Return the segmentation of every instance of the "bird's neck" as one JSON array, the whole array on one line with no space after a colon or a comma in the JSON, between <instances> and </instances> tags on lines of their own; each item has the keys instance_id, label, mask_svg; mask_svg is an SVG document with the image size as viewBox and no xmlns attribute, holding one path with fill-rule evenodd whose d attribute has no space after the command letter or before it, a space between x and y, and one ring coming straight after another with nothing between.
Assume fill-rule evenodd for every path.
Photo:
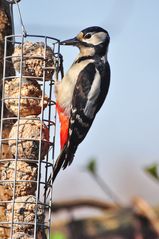
<instances>
[{"instance_id":1,"label":"bird's neck","mask_svg":"<svg viewBox=\"0 0 159 239\"><path fill-rule=\"evenodd\" d=\"M92 47L82 47L81 49L80 47L80 52L78 56L80 59L80 57L91 56L93 57L95 54L95 49Z\"/></svg>"},{"instance_id":2,"label":"bird's neck","mask_svg":"<svg viewBox=\"0 0 159 239\"><path fill-rule=\"evenodd\" d=\"M75 63L81 63L79 62L91 59L95 60L100 59L105 63L106 61L107 63L107 51L104 53L106 54L99 54L95 52L95 48L94 50L93 48L94 52L91 50L87 48L87 49L80 51L79 55L77 57L74 62ZM100 51L98 52L100 53Z\"/></svg>"},{"instance_id":3,"label":"bird's neck","mask_svg":"<svg viewBox=\"0 0 159 239\"><path fill-rule=\"evenodd\" d=\"M91 57L93 58L96 57L103 58L103 57L107 59L108 44L107 46L106 42L105 42L103 43L102 43L98 45L87 47L82 47L80 48L80 52L78 56L78 58L82 58L80 57L84 58Z\"/></svg>"}]
</instances>

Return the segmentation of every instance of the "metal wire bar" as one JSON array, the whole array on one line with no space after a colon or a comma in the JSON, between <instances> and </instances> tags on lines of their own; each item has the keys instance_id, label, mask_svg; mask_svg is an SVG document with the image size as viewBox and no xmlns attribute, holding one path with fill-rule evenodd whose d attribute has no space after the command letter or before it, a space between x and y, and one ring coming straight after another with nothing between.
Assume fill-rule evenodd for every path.
<instances>
[{"instance_id":1,"label":"metal wire bar","mask_svg":"<svg viewBox=\"0 0 159 239\"><path fill-rule=\"evenodd\" d=\"M20 116L20 110L21 106L20 102L21 98L21 94L22 80L22 71L20 71L20 75L19 92L18 105L18 109L17 122L18 122L17 126L16 143L15 160L16 158L15 162L14 179L13 190L12 207L12 213L11 226L10 235L11 239L13 235L13 231L14 215L15 199L16 198L15 194L16 190L16 185L17 169L17 165L18 153L18 149L19 133ZM21 56L20 59L20 69L22 69L23 55L23 50L24 38L22 38Z\"/></svg>"},{"instance_id":2,"label":"metal wire bar","mask_svg":"<svg viewBox=\"0 0 159 239\"><path fill-rule=\"evenodd\" d=\"M24 25L22 17L21 12L19 5L18 1L19 2L18 0L14 0L12 1L13 4L13 1L15 1L14 2L17 6L18 11L19 15L20 23L21 23L22 31L24 36L27 36L27 32Z\"/></svg>"},{"instance_id":3,"label":"metal wire bar","mask_svg":"<svg viewBox=\"0 0 159 239\"><path fill-rule=\"evenodd\" d=\"M38 204L38 202L40 194L40 183L41 173L40 175L41 171L41 165L40 160L41 162L41 155L40 157L42 145L42 141L40 139L39 146L39 156L38 161L39 159L38 165L39 163L37 178L38 178L37 189L37 194L38 196L36 198L36 204ZM38 209L36 206L35 213L35 223L34 238L36 238L37 232L38 221L38 217L37 212L38 214ZM40 132L40 138L42 138L42 126L44 113L43 110L43 103L42 105L42 111L41 109L42 113L41 117ZM44 101L45 85L45 71L43 71L43 89L42 98L42 102ZM44 55L44 59L46 58L46 37L45 39L45 44ZM44 60L44 65L45 65L45 61Z\"/></svg>"},{"instance_id":4,"label":"metal wire bar","mask_svg":"<svg viewBox=\"0 0 159 239\"><path fill-rule=\"evenodd\" d=\"M34 230L33 238L36 239L38 230L42 230L43 238L46 232L49 239L50 239L50 235L51 217L52 191L51 189L48 198L43 188L48 187L52 189L52 184L48 184L48 178L53 169L55 144L56 126L56 116L54 90L54 83L62 74L60 48L59 40L52 37L36 35L12 35L6 37L5 41L4 60L3 83L1 120L0 141L0 150L2 151L4 145L8 146L8 141L10 146L9 150L12 150L13 145L15 148L15 152L11 151L12 155L7 156L7 158L1 158L1 164L5 165L1 168L2 172L4 166L7 174L7 170L13 171L13 178L0 179L0 185L7 187L6 185L11 185L12 189L12 198L2 202L8 205L12 205L11 210L12 214L9 221L6 217L6 221L0 222L1 227L8 227L10 231L10 239L12 238L17 226L32 225ZM17 208L21 203L25 205L31 204L35 206L34 210L35 216L33 222L19 221L15 220L17 213ZM23 78L30 79L39 82L42 92L41 96L21 95ZM22 106L22 100L39 100L41 103L41 111L40 115L32 116L32 115L25 117L21 112ZM25 67L22 63L29 60L33 61L38 59L43 63L41 67L43 74L42 76L33 76L25 75ZM35 198L35 201L26 201L17 194L17 186L28 182L32 185L36 185L36 192L29 198ZM35 56L26 56L24 44L29 41L38 42L41 40L44 44L44 50L42 56L38 57L35 52ZM37 168L37 173L36 178L32 179L18 178L19 172L25 169L19 169L19 162L24 162ZM27 120L28 126L32 122L39 125L39 135L37 139L29 135L29 129L27 137L23 135L21 129L22 122ZM19 90L18 96L10 95L6 95L5 90L5 84L19 77ZM38 152L34 158L30 158L30 156L23 155L23 144L30 141L34 151L34 144L37 145ZM4 115L4 109L6 102L11 100L16 102L17 112L15 116L11 115ZM7 48L8 42L12 42L16 46L20 44L21 46L21 50L20 55L7 55ZM20 64L19 71L10 76L9 77L6 73L7 66L12 62L13 58L16 59L16 64ZM9 136L3 136L3 129L5 129L5 124L14 120L17 121L11 131L16 128L16 134L9 134ZM47 49L48 45L52 50L54 62L53 66L47 66ZM49 97L48 104L46 110L44 107L45 92ZM48 130L49 138L44 138L43 125L45 124L46 129ZM42 156L44 144L49 148L45 156ZM48 79L45 78L48 71L54 71L52 76ZM39 210L42 210L41 214L45 214L45 217L39 221ZM5 166L8 162L13 163L14 166L9 167ZM22 152L22 156L18 153ZM25 124L22 128L25 129ZM27 172L23 171L24 175Z\"/></svg>"},{"instance_id":5,"label":"metal wire bar","mask_svg":"<svg viewBox=\"0 0 159 239\"><path fill-rule=\"evenodd\" d=\"M55 125L55 122L54 121L50 121L46 119L42 120L45 122L49 122L50 127L51 126ZM5 117L1 120L3 121L10 120L14 119L13 120L18 118L14 117L10 117L6 118ZM34 120L37 121L35 120L39 121L39 119L38 118L34 118L36 119L29 117L31 118L27 119L28 121L30 120ZM56 104L53 104L55 103L51 104L48 106L52 106ZM21 117L21 119L26 119L22 117ZM13 99L13 98L12 97L12 99ZM28 139L29 141L29 138Z\"/></svg>"},{"instance_id":6,"label":"metal wire bar","mask_svg":"<svg viewBox=\"0 0 159 239\"><path fill-rule=\"evenodd\" d=\"M38 160L28 159L25 158L21 159L19 157L18 162L22 161L20 162L26 162L35 164L38 163ZM14 159L7 158L7 160L5 159L1 159L1 163L9 162L13 162L16 160ZM45 164L47 164L47 167L52 167L52 163L51 162L47 162L44 160L40 163Z\"/></svg>"},{"instance_id":7,"label":"metal wire bar","mask_svg":"<svg viewBox=\"0 0 159 239\"><path fill-rule=\"evenodd\" d=\"M46 205L43 203L39 202L38 204L43 206L47 208L51 208L48 204ZM37 204L33 202L29 202L29 204L31 204L35 205ZM12 202L8 200L8 202L6 199L5 203L10 203ZM24 202L24 204L28 204L28 202ZM4 221L6 222L7 225L8 223L8 221ZM19 224L17 223L21 223L19 222L15 222L15 223ZM32 223L33 225L35 224L33 223ZM27 222L26 221L26 223L27 223ZM14 223L14 222L13 222L13 223Z\"/></svg>"}]
</instances>

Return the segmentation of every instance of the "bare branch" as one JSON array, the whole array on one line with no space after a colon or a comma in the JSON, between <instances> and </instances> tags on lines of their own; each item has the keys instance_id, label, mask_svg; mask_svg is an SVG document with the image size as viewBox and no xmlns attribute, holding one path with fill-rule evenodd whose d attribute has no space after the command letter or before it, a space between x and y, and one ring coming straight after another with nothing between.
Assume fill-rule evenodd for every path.
<instances>
[{"instance_id":1,"label":"bare branch","mask_svg":"<svg viewBox=\"0 0 159 239\"><path fill-rule=\"evenodd\" d=\"M56 212L63 209L68 210L76 208L76 209L80 207L90 207L97 208L101 210L115 210L119 208L120 207L114 204L98 200L90 199L76 199L78 200L73 200L57 202L58 203L52 203L52 208L54 212Z\"/></svg>"}]
</instances>

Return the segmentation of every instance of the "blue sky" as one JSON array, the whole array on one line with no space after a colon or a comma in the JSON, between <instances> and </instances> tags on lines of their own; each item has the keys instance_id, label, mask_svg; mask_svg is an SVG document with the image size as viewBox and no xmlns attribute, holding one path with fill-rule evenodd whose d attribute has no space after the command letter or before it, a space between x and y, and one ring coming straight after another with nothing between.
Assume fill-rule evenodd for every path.
<instances>
[{"instance_id":1,"label":"blue sky","mask_svg":"<svg viewBox=\"0 0 159 239\"><path fill-rule=\"evenodd\" d=\"M111 67L111 83L109 93L105 103L98 115L89 134L78 150L74 161L70 168L61 173L56 182L55 187L55 199L76 198L87 196L103 198L105 197L92 180L89 175L81 170L89 158L96 157L98 162L99 172L101 175L124 202L128 203L131 198L135 195L139 195L153 203L157 203L159 194L159 185L144 174L142 169L146 165L159 160L159 124L158 101L159 96L158 92L159 86L159 13L158 15L159 4L159 0L134 0L130 1L124 0L75 1L71 0L66 1L36 0L32 1L22 0L20 5L24 22L28 33L31 34L40 34L52 36L63 40L74 36L82 29L89 26L98 25L108 30L110 34L111 40L108 57ZM61 52L64 58L65 72L71 64L79 50L72 47L62 47ZM20 33L21 29L19 24L19 20L16 8L15 9L15 17L16 33Z\"/></svg>"}]
</instances>

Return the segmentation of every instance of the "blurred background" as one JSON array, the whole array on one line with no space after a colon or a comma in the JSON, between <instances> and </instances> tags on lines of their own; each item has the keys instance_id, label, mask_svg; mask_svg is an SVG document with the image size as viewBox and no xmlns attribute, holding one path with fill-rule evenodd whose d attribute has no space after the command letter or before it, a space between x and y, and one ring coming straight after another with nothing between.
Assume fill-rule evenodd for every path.
<instances>
[{"instance_id":1,"label":"blurred background","mask_svg":"<svg viewBox=\"0 0 159 239\"><path fill-rule=\"evenodd\" d=\"M111 39L109 50L108 58L111 68L111 82L108 96L102 109L98 114L94 123L88 135L82 144L78 148L73 164L64 171L60 172L54 185L54 201L78 199L83 198L93 198L101 200L109 200L109 195L107 196L96 183L94 179L86 170L86 166L91 158L96 159L97 169L98 174L117 196L122 204L127 206L131 204L132 198L137 195L145 199L152 205L158 204L159 200L159 186L158 182L145 173L144 168L155 162L158 162L159 156L158 144L159 140L159 116L158 109L159 69L159 30L158 26L159 18L159 0L133 0L129 1L125 0L101 0L97 1L85 0L76 1L70 0L66 1L36 0L32 1L22 0L20 6L25 26L28 34L39 34L51 36L62 40L73 37L83 29L89 26L97 25L102 27L109 31ZM64 67L65 73L70 66L78 53L78 49L71 47L61 47L61 52L64 58ZM15 33L22 33L16 6L14 6L15 28ZM91 215L92 211L82 210L73 216ZM59 152L59 131L57 128L57 139L56 156Z\"/></svg>"}]
</instances>

